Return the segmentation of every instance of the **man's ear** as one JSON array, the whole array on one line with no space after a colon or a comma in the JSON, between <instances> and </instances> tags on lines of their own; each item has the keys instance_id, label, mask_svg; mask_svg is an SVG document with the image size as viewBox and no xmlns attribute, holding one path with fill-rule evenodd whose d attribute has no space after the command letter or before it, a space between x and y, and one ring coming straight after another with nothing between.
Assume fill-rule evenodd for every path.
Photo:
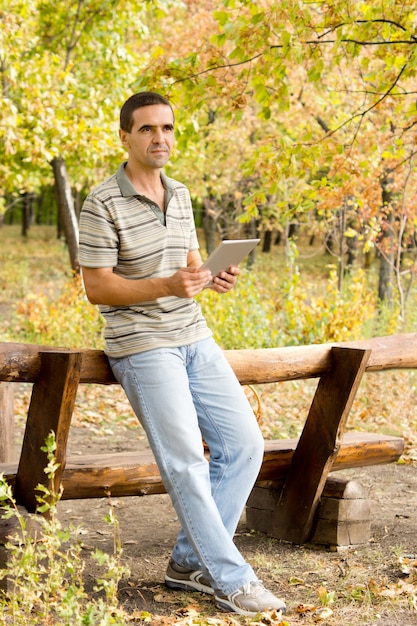
<instances>
[{"instance_id":1,"label":"man's ear","mask_svg":"<svg viewBox=\"0 0 417 626\"><path fill-rule=\"evenodd\" d=\"M127 133L121 129L119 129L119 136L121 141L123 145L128 145L128 133Z\"/></svg>"}]
</instances>

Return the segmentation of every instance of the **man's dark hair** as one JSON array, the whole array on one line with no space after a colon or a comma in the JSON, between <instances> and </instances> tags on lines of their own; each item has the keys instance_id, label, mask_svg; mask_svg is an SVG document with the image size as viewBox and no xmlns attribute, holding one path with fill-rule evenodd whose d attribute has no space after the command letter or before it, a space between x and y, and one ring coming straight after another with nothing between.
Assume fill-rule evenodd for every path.
<instances>
[{"instance_id":1,"label":"man's dark hair","mask_svg":"<svg viewBox=\"0 0 417 626\"><path fill-rule=\"evenodd\" d=\"M133 95L123 104L120 113L120 126L121 130L130 133L133 125L133 114L136 109L152 105L162 104L170 107L174 115L172 107L168 99L161 95L155 92L141 92Z\"/></svg>"}]
</instances>

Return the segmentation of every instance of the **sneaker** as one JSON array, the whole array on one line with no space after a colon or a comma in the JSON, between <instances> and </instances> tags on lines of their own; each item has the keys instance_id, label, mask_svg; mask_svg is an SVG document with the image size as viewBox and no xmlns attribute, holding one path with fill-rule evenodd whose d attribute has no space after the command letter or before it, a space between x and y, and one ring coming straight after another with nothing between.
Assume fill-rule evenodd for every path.
<instances>
[{"instance_id":1,"label":"sneaker","mask_svg":"<svg viewBox=\"0 0 417 626\"><path fill-rule=\"evenodd\" d=\"M190 591L197 591L213 595L214 591L208 580L204 578L203 573L199 570L194 570L185 568L170 560L165 576L165 582L166 586L172 589Z\"/></svg>"},{"instance_id":2,"label":"sneaker","mask_svg":"<svg viewBox=\"0 0 417 626\"><path fill-rule=\"evenodd\" d=\"M286 609L285 603L266 589L260 581L254 581L244 585L244 586L226 596L215 594L215 601L216 607L225 611L237 613L241 615L254 616L258 613L268 610L276 610L285 613Z\"/></svg>"}]
</instances>

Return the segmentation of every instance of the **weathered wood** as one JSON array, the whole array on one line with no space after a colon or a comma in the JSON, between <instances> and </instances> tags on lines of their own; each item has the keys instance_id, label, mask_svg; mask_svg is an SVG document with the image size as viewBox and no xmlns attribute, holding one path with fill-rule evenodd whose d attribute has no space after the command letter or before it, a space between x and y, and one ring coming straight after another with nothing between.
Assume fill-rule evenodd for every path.
<instances>
[{"instance_id":1,"label":"weathered wood","mask_svg":"<svg viewBox=\"0 0 417 626\"><path fill-rule=\"evenodd\" d=\"M15 456L14 451L14 430L14 394L12 384L0 381L0 463L13 461Z\"/></svg>"},{"instance_id":2,"label":"weathered wood","mask_svg":"<svg viewBox=\"0 0 417 626\"><path fill-rule=\"evenodd\" d=\"M335 346L368 350L372 351L365 371L376 371L390 369L417 368L417 332L380 337L359 341L276 348L237 350L226 350L225 354L241 383L246 384L266 383L319 377L331 369L331 348ZM27 344L0 342L0 381L34 382L39 374L40 363L39 352L58 351L69 351L64 348L56 348ZM111 384L116 382L103 352L98 350L78 350L83 355L80 382L93 382L101 384Z\"/></svg>"},{"instance_id":3,"label":"weathered wood","mask_svg":"<svg viewBox=\"0 0 417 626\"><path fill-rule=\"evenodd\" d=\"M340 521L337 519L328 520L320 519L316 531L312 536L311 543L323 545L333 548L349 548L363 546L369 543L371 531L371 520L356 521L352 520Z\"/></svg>"},{"instance_id":4,"label":"weathered wood","mask_svg":"<svg viewBox=\"0 0 417 626\"><path fill-rule=\"evenodd\" d=\"M370 355L370 350L334 347L332 351L332 368L327 374L321 377L302 433L296 450L280 497L274 515L272 535L296 543L305 543L311 533L315 512L334 459L337 455L348 415Z\"/></svg>"},{"instance_id":5,"label":"weathered wood","mask_svg":"<svg viewBox=\"0 0 417 626\"><path fill-rule=\"evenodd\" d=\"M340 522L355 521L370 521L370 507L368 494L358 493L356 498L343 494L339 497L326 497L322 496L317 512L317 518L325 520L336 520ZM355 483L355 487L362 486L355 481L350 481L347 485L347 490L351 487L350 482ZM313 538L315 531L313 531ZM362 491L365 491L362 487Z\"/></svg>"},{"instance_id":6,"label":"weathered wood","mask_svg":"<svg viewBox=\"0 0 417 626\"><path fill-rule=\"evenodd\" d=\"M358 481L341 479L337 483L333 494L323 493L316 513L310 541L314 543L338 547L349 547L367 544L370 540L371 524L371 508L368 491Z\"/></svg>"},{"instance_id":7,"label":"weathered wood","mask_svg":"<svg viewBox=\"0 0 417 626\"><path fill-rule=\"evenodd\" d=\"M62 477L62 483L64 488L63 499L72 499L102 497L108 492L117 497L136 495L140 496L166 492L151 450L144 451L78 456L68 458ZM331 468L332 472L339 470L395 462L400 458L404 448L403 438L369 433L359 433L353 432L344 434L338 454ZM298 439L265 441L264 460L257 480L258 484L282 479L281 486L297 446ZM0 472L4 472L9 483L14 486L17 463L0 464ZM338 481L333 480L333 485Z\"/></svg>"},{"instance_id":8,"label":"weathered wood","mask_svg":"<svg viewBox=\"0 0 417 626\"><path fill-rule=\"evenodd\" d=\"M320 377L331 369L331 347L339 347L354 348L372 351L366 366L366 372L393 369L404 369L417 367L417 333L394 335L350 342L278 348L236 350L224 351L241 384L267 383Z\"/></svg>"},{"instance_id":9,"label":"weathered wood","mask_svg":"<svg viewBox=\"0 0 417 626\"><path fill-rule=\"evenodd\" d=\"M336 471L396 462L401 456L404 450L404 438L371 433L353 432L348 432L343 434L341 445L331 467L331 472ZM263 463L258 477L258 481L282 479L286 476L291 463L294 452L297 448L298 438L286 440L266 440Z\"/></svg>"},{"instance_id":10,"label":"weathered wood","mask_svg":"<svg viewBox=\"0 0 417 626\"><path fill-rule=\"evenodd\" d=\"M75 353L82 355L80 382L85 383L113 384L117 382L112 373L106 356L102 350L76 349L69 349L61 347L43 346L32 344L5 342L0 342L0 381L21 382L35 382L39 376L41 364L40 354L51 352L55 353L59 352L71 354Z\"/></svg>"},{"instance_id":11,"label":"weathered wood","mask_svg":"<svg viewBox=\"0 0 417 626\"><path fill-rule=\"evenodd\" d=\"M44 470L47 464L47 454L40 449L45 446L45 441L50 432L54 431L57 446L55 454L56 460L59 465L54 478L54 487L58 490L65 464L68 434L75 402L81 367L81 355L77 353L44 352L40 356L40 366L39 375L33 387L20 459L15 482L15 496L18 503L24 505L29 512L35 511L37 505L35 489L39 483L52 487Z\"/></svg>"},{"instance_id":12,"label":"weathered wood","mask_svg":"<svg viewBox=\"0 0 417 626\"><path fill-rule=\"evenodd\" d=\"M301 542L307 539L319 498L329 472L338 469L390 462L400 458L404 444L402 439L368 435L345 436L340 447L340 440L352 401L363 371L417 367L417 333L371 339L366 341L272 349L224 351L241 384L265 383L317 377L321 377L305 428L299 441L266 442L264 460L258 482L288 476L281 501L285 504L283 534L277 534L277 509L273 516L275 536ZM39 451L51 429L57 434L57 459L61 466L55 477L56 486L62 477L65 499L101 497L107 493L117 496L162 493L164 489L152 454L148 452L72 459L64 470L69 425L79 381L112 385L115 381L104 352L96 350L71 350L27 344L0 343L0 381L33 382L34 387L19 468L0 464L0 471L5 471L14 487L18 500L30 510L35 510L36 502L34 489L39 482L48 483L43 471L47 459ZM288 532L289 527L297 528L295 536ZM349 359L341 358L348 353Z\"/></svg>"},{"instance_id":13,"label":"weathered wood","mask_svg":"<svg viewBox=\"0 0 417 626\"><path fill-rule=\"evenodd\" d=\"M331 548L343 548L367 544L370 538L370 504L368 491L356 481L337 477L331 475L326 481L314 521L313 530L309 542L316 544L324 544ZM282 486L282 481L264 481L257 484L249 497L246 509L246 522L249 527L270 535L272 531L273 519L276 502L281 492Z\"/></svg>"}]
</instances>

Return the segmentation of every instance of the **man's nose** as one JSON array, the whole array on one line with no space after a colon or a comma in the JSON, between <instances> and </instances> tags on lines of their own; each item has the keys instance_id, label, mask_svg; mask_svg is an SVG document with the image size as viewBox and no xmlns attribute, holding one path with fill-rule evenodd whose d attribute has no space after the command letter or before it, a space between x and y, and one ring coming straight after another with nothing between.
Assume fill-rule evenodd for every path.
<instances>
[{"instance_id":1,"label":"man's nose","mask_svg":"<svg viewBox=\"0 0 417 626\"><path fill-rule=\"evenodd\" d=\"M164 141L164 137L163 132L161 128L157 128L154 130L153 137L153 142L156 143L163 143Z\"/></svg>"}]
</instances>

